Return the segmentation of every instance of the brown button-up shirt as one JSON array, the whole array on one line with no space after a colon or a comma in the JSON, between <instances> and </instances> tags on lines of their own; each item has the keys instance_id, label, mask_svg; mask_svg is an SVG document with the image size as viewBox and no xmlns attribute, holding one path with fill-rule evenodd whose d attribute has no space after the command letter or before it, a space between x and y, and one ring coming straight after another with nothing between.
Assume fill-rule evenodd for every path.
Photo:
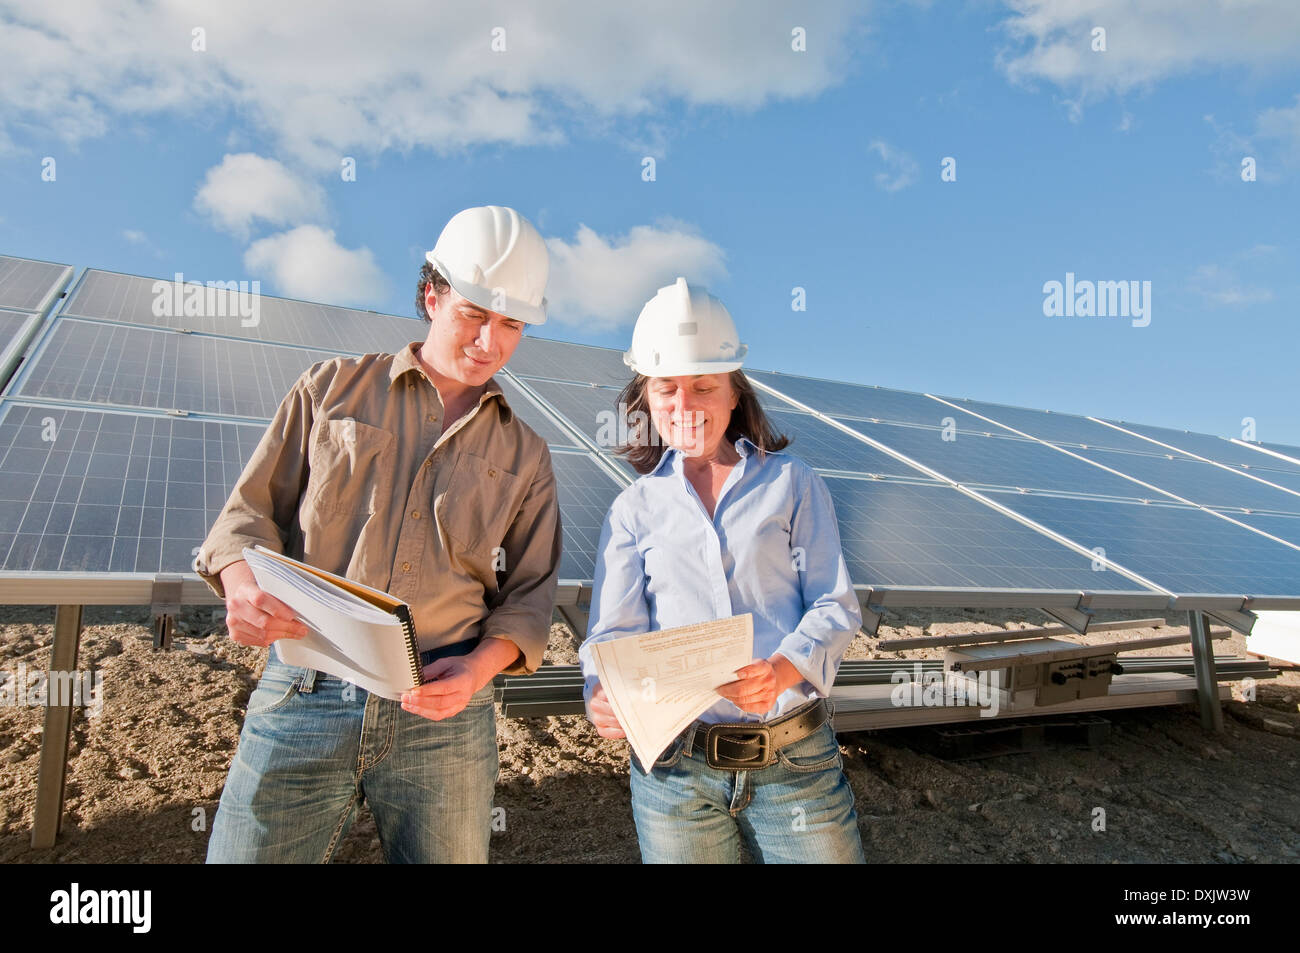
<instances>
[{"instance_id":1,"label":"brown button-up shirt","mask_svg":"<svg viewBox=\"0 0 1300 953\"><path fill-rule=\"evenodd\" d=\"M413 343L399 353L327 360L306 370L283 401L194 561L195 571L224 599L219 571L242 558L242 548L258 544L392 594L411 606L422 651L479 636L513 641L523 656L507 673L530 673L540 665L548 636L560 558L561 530L554 475L546 442L514 415L496 381L490 381L477 406L446 428L442 400L418 364Z\"/></svg>"}]
</instances>

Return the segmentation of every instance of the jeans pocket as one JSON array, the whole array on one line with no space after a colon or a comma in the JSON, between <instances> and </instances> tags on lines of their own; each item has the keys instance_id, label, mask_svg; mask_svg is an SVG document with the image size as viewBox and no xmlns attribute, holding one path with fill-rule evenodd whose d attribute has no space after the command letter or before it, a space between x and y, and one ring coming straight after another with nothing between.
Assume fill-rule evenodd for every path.
<instances>
[{"instance_id":1,"label":"jeans pocket","mask_svg":"<svg viewBox=\"0 0 1300 953\"><path fill-rule=\"evenodd\" d=\"M245 714L246 718L267 713L278 709L289 703L297 694L305 673L303 669L274 663L269 661L257 686L248 701Z\"/></svg>"},{"instance_id":2,"label":"jeans pocket","mask_svg":"<svg viewBox=\"0 0 1300 953\"><path fill-rule=\"evenodd\" d=\"M778 761L791 770L803 772L813 772L841 766L841 758L838 744L831 726L828 722L808 736L792 744L786 746L777 752Z\"/></svg>"}]
</instances>

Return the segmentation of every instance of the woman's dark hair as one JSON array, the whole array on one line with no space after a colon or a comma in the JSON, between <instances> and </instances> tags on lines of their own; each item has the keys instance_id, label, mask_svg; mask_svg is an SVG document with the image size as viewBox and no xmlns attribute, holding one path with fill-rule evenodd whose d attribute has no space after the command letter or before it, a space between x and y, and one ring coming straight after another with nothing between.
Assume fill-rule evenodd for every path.
<instances>
[{"instance_id":1,"label":"woman's dark hair","mask_svg":"<svg viewBox=\"0 0 1300 953\"><path fill-rule=\"evenodd\" d=\"M437 296L441 296L450 291L450 285L442 275L430 263L426 262L421 270L417 287L416 304L416 314L427 322L431 321L425 307L425 299L428 286L432 283Z\"/></svg>"},{"instance_id":2,"label":"woman's dark hair","mask_svg":"<svg viewBox=\"0 0 1300 953\"><path fill-rule=\"evenodd\" d=\"M666 445L655 429L651 418L647 392L649 377L639 374L621 391L618 402L618 413L622 414L628 440L614 451L625 457L638 473L648 474L660 463ZM730 384L738 397L737 406L733 409L726 433L726 439L733 442L742 437L747 438L762 452L783 450L790 442L789 438L776 432L760 405L752 385L741 369L729 373Z\"/></svg>"}]
</instances>

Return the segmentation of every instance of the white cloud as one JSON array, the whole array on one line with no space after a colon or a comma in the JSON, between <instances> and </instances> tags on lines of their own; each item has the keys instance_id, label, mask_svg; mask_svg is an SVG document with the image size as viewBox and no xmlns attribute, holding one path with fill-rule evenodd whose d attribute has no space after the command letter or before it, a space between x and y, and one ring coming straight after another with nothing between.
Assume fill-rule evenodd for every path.
<instances>
[{"instance_id":1,"label":"white cloud","mask_svg":"<svg viewBox=\"0 0 1300 953\"><path fill-rule=\"evenodd\" d=\"M125 229L121 234L124 239L133 244L148 245L149 243L147 236L141 231L130 229Z\"/></svg>"},{"instance_id":2,"label":"white cloud","mask_svg":"<svg viewBox=\"0 0 1300 953\"><path fill-rule=\"evenodd\" d=\"M1277 107L1264 110L1256 119L1257 133L1260 138L1279 143L1282 147L1280 155L1285 163L1293 165L1300 161L1300 95L1297 94L1295 104L1289 107Z\"/></svg>"},{"instance_id":3,"label":"white cloud","mask_svg":"<svg viewBox=\"0 0 1300 953\"><path fill-rule=\"evenodd\" d=\"M853 0L821 0L793 12L780 0L657 0L653 6L567 0L535 7L512 0L483 0L475 4L372 1L360 7L351 0L230 0L197 8L178 3L52 4L44 0L10 0L3 5L0 53L7 79L0 89L0 141L11 128L33 126L72 141L101 135L121 116L213 116L234 109L272 142L276 154L289 155L321 169L337 166L339 156L423 147L446 151L481 143L529 144L559 141L570 124L624 119L637 126L662 116L670 103L752 109L771 101L807 98L842 82L864 33L870 6ZM806 52L791 49L791 29L806 30ZM191 30L205 29L206 51L192 50ZM504 29L505 52L492 52L492 30Z\"/></svg>"},{"instance_id":4,"label":"white cloud","mask_svg":"<svg viewBox=\"0 0 1300 953\"><path fill-rule=\"evenodd\" d=\"M1256 245L1231 255L1227 265L1208 264L1197 267L1190 278L1189 287L1209 305L1235 307L1271 301L1276 297L1271 290L1243 277L1240 272L1243 268L1250 269L1253 261L1268 257L1277 251L1274 246Z\"/></svg>"},{"instance_id":5,"label":"white cloud","mask_svg":"<svg viewBox=\"0 0 1300 953\"><path fill-rule=\"evenodd\" d=\"M296 177L280 162L250 153L225 155L220 164L209 169L194 198L194 207L221 229L246 238L254 221L259 219L271 225L280 227L323 219L325 212L324 192L319 186Z\"/></svg>"},{"instance_id":6,"label":"white cloud","mask_svg":"<svg viewBox=\"0 0 1300 953\"><path fill-rule=\"evenodd\" d=\"M244 253L244 266L256 277L267 275L279 293L312 301L365 306L384 294L385 280L369 248L345 249L337 243L334 232L314 225L303 225L288 231L257 240Z\"/></svg>"},{"instance_id":7,"label":"white cloud","mask_svg":"<svg viewBox=\"0 0 1300 953\"><path fill-rule=\"evenodd\" d=\"M636 226L620 238L607 239L581 224L573 243L557 238L547 239L551 268L547 294L549 302L548 313L560 324L580 325L595 332L633 324L642 307L660 287L670 284L680 275L704 285L727 276L724 251L683 223L663 221L654 226Z\"/></svg>"},{"instance_id":8,"label":"white cloud","mask_svg":"<svg viewBox=\"0 0 1300 953\"><path fill-rule=\"evenodd\" d=\"M900 151L882 141L877 140L869 144L868 150L877 154L886 167L886 171L876 173L873 177L876 185L883 190L890 193L896 192L913 184L919 176L919 164L908 154Z\"/></svg>"},{"instance_id":9,"label":"white cloud","mask_svg":"<svg viewBox=\"0 0 1300 953\"><path fill-rule=\"evenodd\" d=\"M1293 0L1220 0L1211 3L1194 0L1005 0L1015 13L1000 24L1014 45L999 52L997 62L1011 82L1029 84L1043 79L1074 97L1065 101L1076 112L1082 102L1146 86L1170 76L1219 67L1290 68L1300 54L1300 5ZM1093 31L1097 26L1105 29L1106 51L1093 51Z\"/></svg>"}]
</instances>

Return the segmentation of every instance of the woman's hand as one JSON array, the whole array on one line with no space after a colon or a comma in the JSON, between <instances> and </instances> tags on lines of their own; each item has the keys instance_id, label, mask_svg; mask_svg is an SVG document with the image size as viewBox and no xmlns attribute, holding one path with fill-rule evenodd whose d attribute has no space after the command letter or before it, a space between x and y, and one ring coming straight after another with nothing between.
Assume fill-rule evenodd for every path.
<instances>
[{"instance_id":1,"label":"woman's hand","mask_svg":"<svg viewBox=\"0 0 1300 953\"><path fill-rule=\"evenodd\" d=\"M803 677L783 655L776 653L767 660L757 659L736 672L739 679L716 688L717 693L744 711L757 714L764 714L770 710L783 692L803 681Z\"/></svg>"},{"instance_id":2,"label":"woman's hand","mask_svg":"<svg viewBox=\"0 0 1300 953\"><path fill-rule=\"evenodd\" d=\"M621 739L627 737L615 714L602 686L597 682L591 698L587 705L587 715L601 737L612 739Z\"/></svg>"}]
</instances>

